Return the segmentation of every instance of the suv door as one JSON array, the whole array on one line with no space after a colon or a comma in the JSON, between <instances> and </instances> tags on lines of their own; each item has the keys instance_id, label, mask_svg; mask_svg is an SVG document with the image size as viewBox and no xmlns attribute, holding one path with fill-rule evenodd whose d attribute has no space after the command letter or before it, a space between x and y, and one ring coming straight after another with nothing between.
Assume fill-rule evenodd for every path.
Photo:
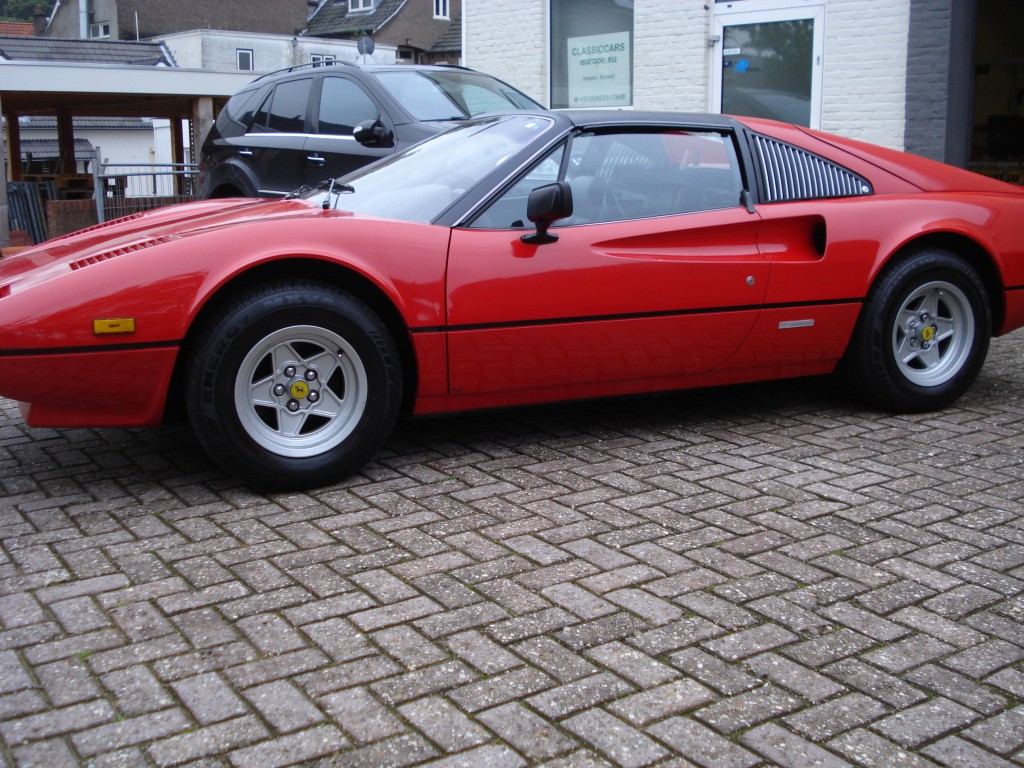
<instances>
[{"instance_id":1,"label":"suv door","mask_svg":"<svg viewBox=\"0 0 1024 768\"><path fill-rule=\"evenodd\" d=\"M240 158L249 164L259 182L258 194L262 196L283 196L305 183L305 158L304 145L309 132L308 113L314 81L313 76L280 82L260 108L238 151Z\"/></svg>"},{"instance_id":2,"label":"suv door","mask_svg":"<svg viewBox=\"0 0 1024 768\"><path fill-rule=\"evenodd\" d=\"M375 160L392 154L395 150L394 127L390 119L358 83L348 77L328 75L321 78L313 114L314 130L304 143L305 183L314 185L325 179L344 175ZM354 128L362 121L381 119L389 138L369 146L356 141L353 135Z\"/></svg>"}]
</instances>

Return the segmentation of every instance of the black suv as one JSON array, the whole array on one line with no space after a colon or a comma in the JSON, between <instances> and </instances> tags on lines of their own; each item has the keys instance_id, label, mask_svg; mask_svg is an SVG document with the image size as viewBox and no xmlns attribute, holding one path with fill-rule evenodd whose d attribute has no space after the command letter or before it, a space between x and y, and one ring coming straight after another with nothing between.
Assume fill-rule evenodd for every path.
<instances>
[{"instance_id":1,"label":"black suv","mask_svg":"<svg viewBox=\"0 0 1024 768\"><path fill-rule=\"evenodd\" d=\"M200 191L202 198L283 196L303 185L315 185L325 179L340 176L451 127L453 123L484 112L539 108L538 104L515 88L493 77L461 67L446 66L337 64L325 66L302 65L262 76L228 100L203 144L200 165Z\"/></svg>"}]
</instances>

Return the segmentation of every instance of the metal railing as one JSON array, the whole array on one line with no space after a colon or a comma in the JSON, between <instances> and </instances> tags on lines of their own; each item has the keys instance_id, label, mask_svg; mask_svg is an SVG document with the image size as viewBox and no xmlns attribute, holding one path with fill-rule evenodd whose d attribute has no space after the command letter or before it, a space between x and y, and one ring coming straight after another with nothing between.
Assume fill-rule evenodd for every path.
<instances>
[{"instance_id":1,"label":"metal railing","mask_svg":"<svg viewBox=\"0 0 1024 768\"><path fill-rule=\"evenodd\" d=\"M198 166L190 163L140 164L106 164L101 161L100 148L96 146L96 158L93 164L93 187L99 224L123 216L164 206L198 199Z\"/></svg>"}]
</instances>

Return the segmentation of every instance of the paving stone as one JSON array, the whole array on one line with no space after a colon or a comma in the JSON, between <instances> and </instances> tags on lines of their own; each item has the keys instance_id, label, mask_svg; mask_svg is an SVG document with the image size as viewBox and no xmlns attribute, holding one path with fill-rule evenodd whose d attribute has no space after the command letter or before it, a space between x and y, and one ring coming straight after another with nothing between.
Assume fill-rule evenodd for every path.
<instances>
[{"instance_id":1,"label":"paving stone","mask_svg":"<svg viewBox=\"0 0 1024 768\"><path fill-rule=\"evenodd\" d=\"M764 756L773 764L786 768L811 765L822 768L841 768L850 764L813 743L805 740L775 724L765 724L752 729L741 735L739 740L743 745Z\"/></svg>"},{"instance_id":2,"label":"paving stone","mask_svg":"<svg viewBox=\"0 0 1024 768\"><path fill-rule=\"evenodd\" d=\"M754 768L762 763L761 758L739 745L725 739L704 726L691 720L680 717L674 717L647 728L648 732L669 746L679 754L697 764L706 768Z\"/></svg>"},{"instance_id":3,"label":"paving stone","mask_svg":"<svg viewBox=\"0 0 1024 768\"><path fill-rule=\"evenodd\" d=\"M846 688L827 677L774 653L765 653L746 661L746 665L753 673L774 683L814 703L819 703L844 692Z\"/></svg>"},{"instance_id":4,"label":"paving stone","mask_svg":"<svg viewBox=\"0 0 1024 768\"><path fill-rule=\"evenodd\" d=\"M649 765L668 754L664 748L638 730L600 709L592 709L567 719L563 724L566 728L593 746L616 764L628 768L638 768Z\"/></svg>"},{"instance_id":5,"label":"paving stone","mask_svg":"<svg viewBox=\"0 0 1024 768\"><path fill-rule=\"evenodd\" d=\"M272 741L262 742L235 750L228 754L231 764L240 768L276 768L280 766L293 765L334 753L347 746L347 742L342 734L331 725L322 725L313 728L279 737Z\"/></svg>"},{"instance_id":6,"label":"paving stone","mask_svg":"<svg viewBox=\"0 0 1024 768\"><path fill-rule=\"evenodd\" d=\"M331 717L358 743L366 743L375 741L404 732L407 728L398 718L367 689L359 687L333 693L323 697L318 702L321 708Z\"/></svg>"},{"instance_id":7,"label":"paving stone","mask_svg":"<svg viewBox=\"0 0 1024 768\"><path fill-rule=\"evenodd\" d=\"M258 711L277 733L287 733L311 726L324 720L324 714L289 681L279 680L244 690L243 695Z\"/></svg>"},{"instance_id":8,"label":"paving stone","mask_svg":"<svg viewBox=\"0 0 1024 768\"><path fill-rule=\"evenodd\" d=\"M767 624L736 632L726 637L712 640L703 643L704 648L728 661L734 661L742 659L789 644L797 640L798 636L786 629L773 624Z\"/></svg>"},{"instance_id":9,"label":"paving stone","mask_svg":"<svg viewBox=\"0 0 1024 768\"><path fill-rule=\"evenodd\" d=\"M955 652L954 647L926 635L915 635L864 655L865 660L893 674L900 674L920 665L944 658Z\"/></svg>"},{"instance_id":10,"label":"paving stone","mask_svg":"<svg viewBox=\"0 0 1024 768\"><path fill-rule=\"evenodd\" d=\"M683 679L652 688L647 688L637 693L618 700L607 705L607 709L635 725L645 726L657 720L698 708L715 700L716 696L710 690L694 680Z\"/></svg>"},{"instance_id":11,"label":"paving stone","mask_svg":"<svg viewBox=\"0 0 1024 768\"><path fill-rule=\"evenodd\" d=\"M58 739L35 742L12 750L15 765L25 768L76 768L82 764L64 740Z\"/></svg>"},{"instance_id":12,"label":"paving stone","mask_svg":"<svg viewBox=\"0 0 1024 768\"><path fill-rule=\"evenodd\" d=\"M1007 701L1005 697L985 686L939 665L926 665L908 672L905 679L925 690L937 693L951 700L991 716L1005 708Z\"/></svg>"},{"instance_id":13,"label":"paving stone","mask_svg":"<svg viewBox=\"0 0 1024 768\"><path fill-rule=\"evenodd\" d=\"M673 665L696 679L727 696L734 695L761 685L762 681L737 666L729 664L716 657L697 649L688 650L673 654L669 657Z\"/></svg>"},{"instance_id":14,"label":"paving stone","mask_svg":"<svg viewBox=\"0 0 1024 768\"><path fill-rule=\"evenodd\" d=\"M618 698L633 692L634 688L620 678L607 672L603 672L556 687L548 691L530 697L526 700L533 708L549 718L558 719L583 709Z\"/></svg>"},{"instance_id":15,"label":"paving stone","mask_svg":"<svg viewBox=\"0 0 1024 768\"><path fill-rule=\"evenodd\" d=\"M980 716L976 713L945 698L936 698L902 711L874 724L873 728L889 738L908 747L915 747L925 742L931 741L952 731L961 729L973 722Z\"/></svg>"},{"instance_id":16,"label":"paving stone","mask_svg":"<svg viewBox=\"0 0 1024 768\"><path fill-rule=\"evenodd\" d=\"M133 745L145 744L170 735L182 732L190 726L188 719L181 710L170 709L143 715L118 722L108 723L73 734L71 739L78 753L87 757Z\"/></svg>"},{"instance_id":17,"label":"paving stone","mask_svg":"<svg viewBox=\"0 0 1024 768\"><path fill-rule=\"evenodd\" d=\"M432 741L447 752L460 751L480 744L489 740L489 734L481 727L472 721L448 700L437 696L430 696L398 707L399 712L415 727Z\"/></svg>"},{"instance_id":18,"label":"paving stone","mask_svg":"<svg viewBox=\"0 0 1024 768\"><path fill-rule=\"evenodd\" d=\"M437 755L437 749L429 744L423 737L415 734L402 734L349 751L333 754L329 757L311 764L321 768L380 768L387 765L396 768L418 764Z\"/></svg>"},{"instance_id":19,"label":"paving stone","mask_svg":"<svg viewBox=\"0 0 1024 768\"><path fill-rule=\"evenodd\" d=\"M447 641L448 648L455 654L485 674L495 674L522 665L523 661L478 631L471 630L451 636Z\"/></svg>"},{"instance_id":20,"label":"paving stone","mask_svg":"<svg viewBox=\"0 0 1024 768\"><path fill-rule=\"evenodd\" d=\"M927 758L906 751L903 747L864 729L857 729L828 742L828 746L834 751L849 758L853 763L871 768L934 768L935 763Z\"/></svg>"},{"instance_id":21,"label":"paving stone","mask_svg":"<svg viewBox=\"0 0 1024 768\"><path fill-rule=\"evenodd\" d=\"M801 706L802 701L769 683L760 687L725 700L711 704L697 711L694 716L723 734L728 735L794 711Z\"/></svg>"},{"instance_id":22,"label":"paving stone","mask_svg":"<svg viewBox=\"0 0 1024 768\"><path fill-rule=\"evenodd\" d=\"M534 666L538 667L552 677L561 682L570 682L597 672L597 668L586 659L551 637L536 637L518 643L513 648L518 656Z\"/></svg>"},{"instance_id":23,"label":"paving stone","mask_svg":"<svg viewBox=\"0 0 1024 768\"><path fill-rule=\"evenodd\" d=\"M783 718L783 722L792 730L815 742L822 742L860 726L869 724L889 714L889 708L874 699L856 691Z\"/></svg>"},{"instance_id":24,"label":"paving stone","mask_svg":"<svg viewBox=\"0 0 1024 768\"><path fill-rule=\"evenodd\" d=\"M936 743L923 748L922 752L930 757L940 764L947 766L970 766L974 768L1010 768L1016 764L989 753L977 746L955 736L951 736Z\"/></svg>"},{"instance_id":25,"label":"paving stone","mask_svg":"<svg viewBox=\"0 0 1024 768\"><path fill-rule=\"evenodd\" d=\"M204 726L244 714L248 711L246 705L224 681L220 676L213 672L179 681L170 685L197 722Z\"/></svg>"},{"instance_id":26,"label":"paving stone","mask_svg":"<svg viewBox=\"0 0 1024 768\"><path fill-rule=\"evenodd\" d=\"M545 760L570 751L578 745L577 740L549 721L541 717L520 703L512 702L477 714L477 718L497 735L530 760Z\"/></svg>"},{"instance_id":27,"label":"paving stone","mask_svg":"<svg viewBox=\"0 0 1024 768\"><path fill-rule=\"evenodd\" d=\"M890 674L883 672L875 667L853 659L847 659L828 666L821 670L824 674L887 704L895 709L907 708L928 698L926 694L916 687Z\"/></svg>"}]
</instances>

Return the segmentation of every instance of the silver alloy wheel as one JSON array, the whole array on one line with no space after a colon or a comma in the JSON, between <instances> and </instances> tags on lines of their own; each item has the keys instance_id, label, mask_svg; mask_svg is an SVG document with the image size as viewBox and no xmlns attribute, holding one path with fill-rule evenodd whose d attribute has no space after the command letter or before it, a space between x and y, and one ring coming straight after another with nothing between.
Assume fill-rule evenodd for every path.
<instances>
[{"instance_id":1,"label":"silver alloy wheel","mask_svg":"<svg viewBox=\"0 0 1024 768\"><path fill-rule=\"evenodd\" d=\"M366 370L358 353L345 339L333 331L313 326L289 326L273 332L254 345L242 362L235 379L234 406L243 429L262 448L280 456L300 458L317 456L342 443L357 426L365 410L368 391Z\"/></svg>"},{"instance_id":2,"label":"silver alloy wheel","mask_svg":"<svg viewBox=\"0 0 1024 768\"><path fill-rule=\"evenodd\" d=\"M963 291L954 284L944 281L932 281L918 287L904 300L896 316L892 332L892 351L900 373L911 383L923 387L933 387L943 384L958 374L969 359L975 337L975 319L971 305Z\"/></svg>"}]
</instances>

